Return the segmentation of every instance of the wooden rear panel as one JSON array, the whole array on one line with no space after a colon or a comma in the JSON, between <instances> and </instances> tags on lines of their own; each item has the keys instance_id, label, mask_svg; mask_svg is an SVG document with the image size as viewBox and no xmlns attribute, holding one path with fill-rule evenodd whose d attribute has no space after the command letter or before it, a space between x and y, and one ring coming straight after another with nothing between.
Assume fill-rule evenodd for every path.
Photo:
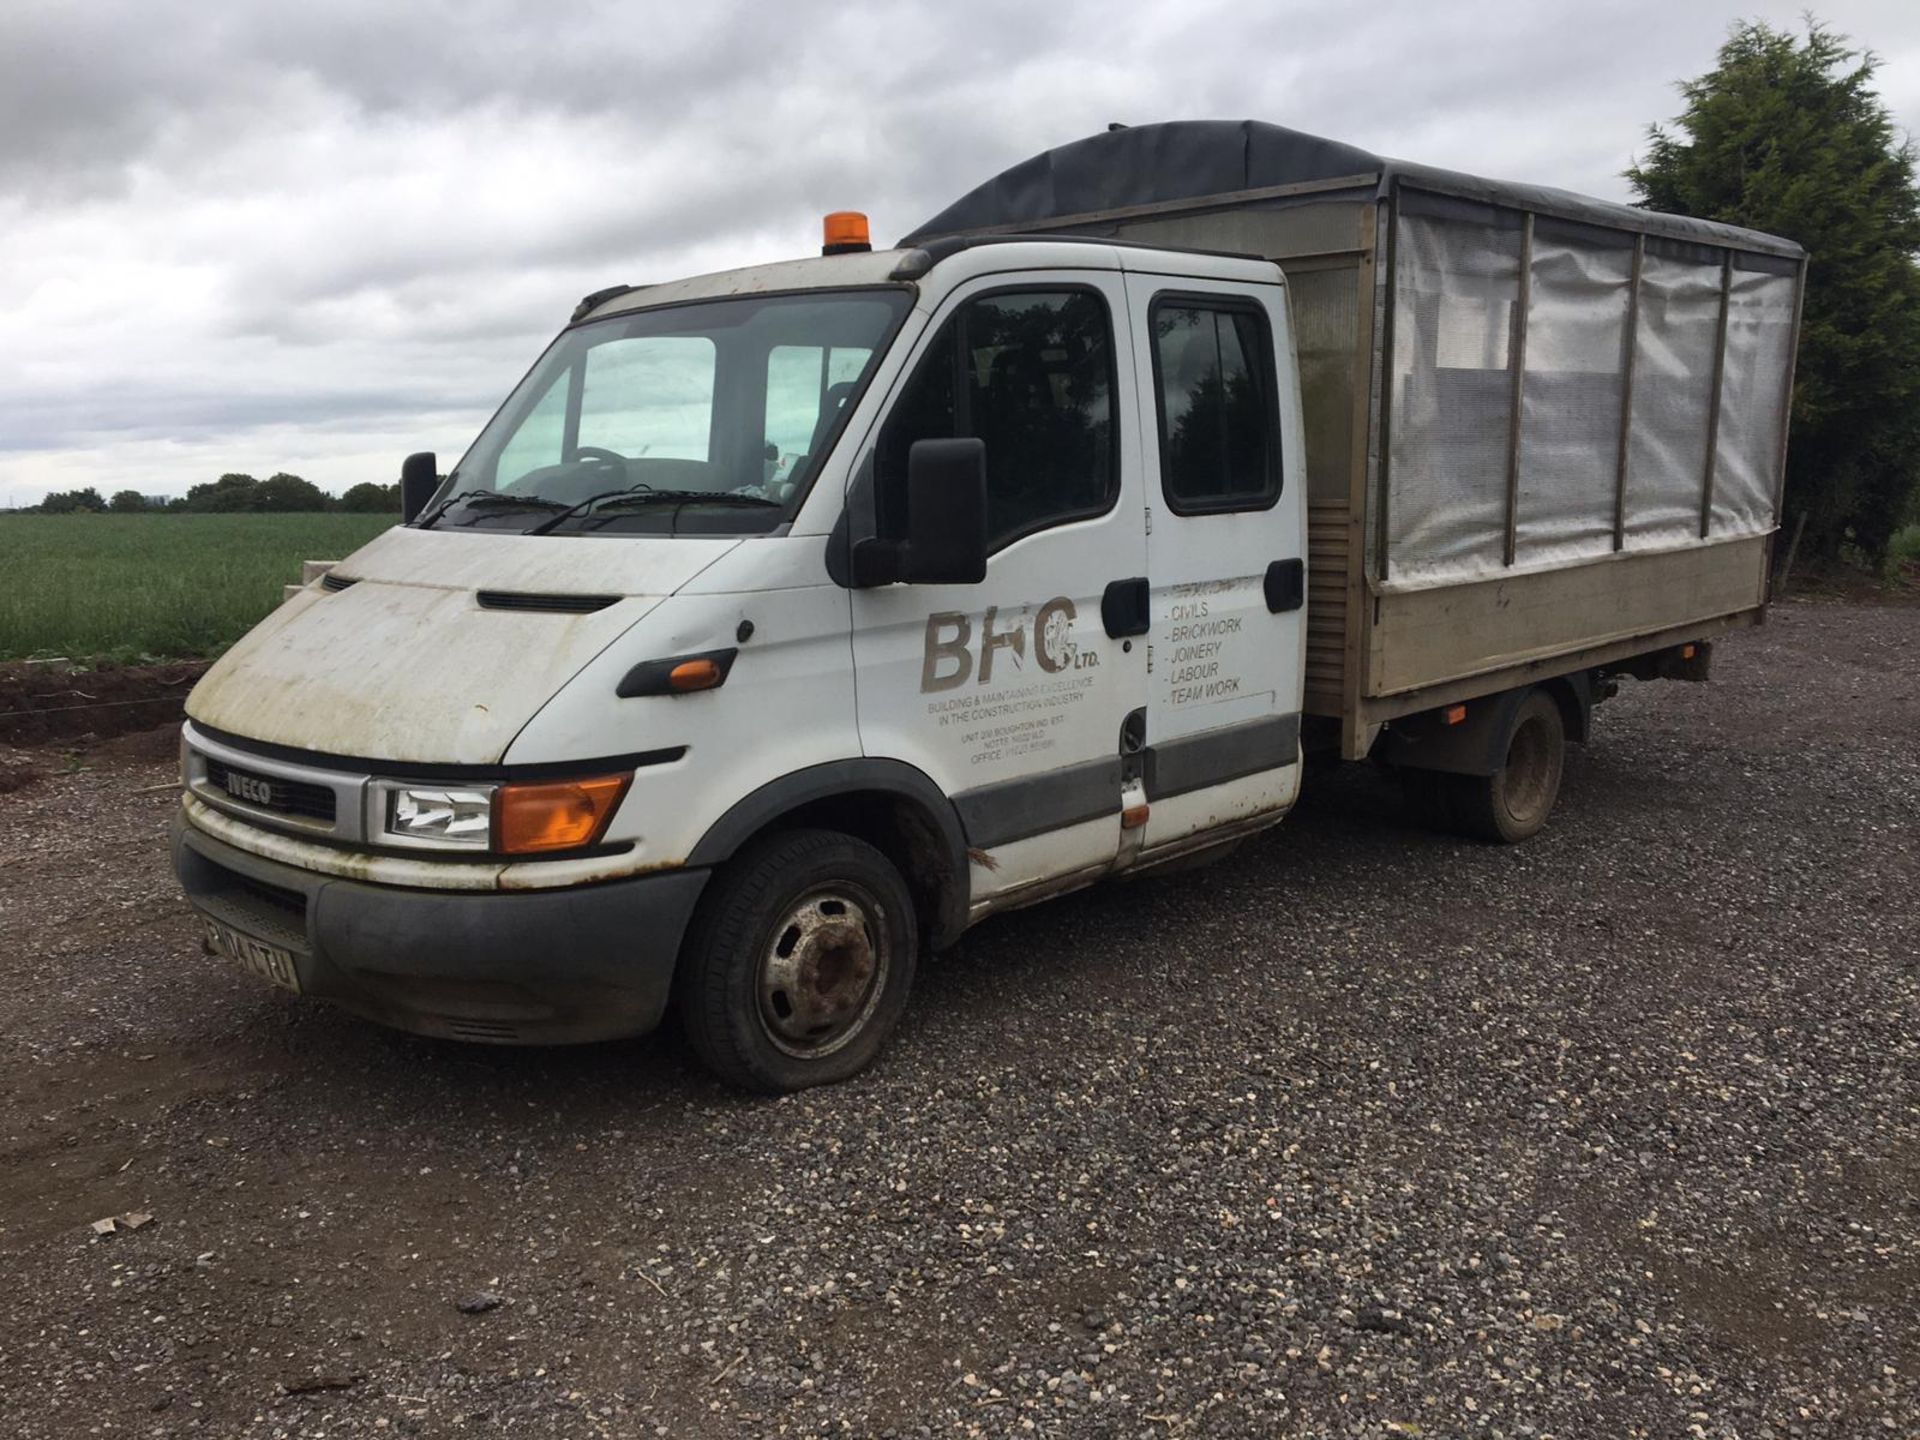
<instances>
[{"instance_id":1,"label":"wooden rear panel","mask_svg":"<svg viewBox=\"0 0 1920 1440\"><path fill-rule=\"evenodd\" d=\"M1348 500L1310 500L1308 507L1307 573L1308 577L1307 636L1304 706L1307 713L1339 717L1346 692L1346 657L1348 652L1349 580L1356 550L1351 542L1352 512Z\"/></svg>"},{"instance_id":2,"label":"wooden rear panel","mask_svg":"<svg viewBox=\"0 0 1920 1440\"><path fill-rule=\"evenodd\" d=\"M1658 551L1626 551L1567 567L1509 574L1457 585L1377 592L1378 615L1369 632L1366 699L1393 697L1549 659L1575 670L1591 651L1763 608L1769 538L1761 534Z\"/></svg>"}]
</instances>

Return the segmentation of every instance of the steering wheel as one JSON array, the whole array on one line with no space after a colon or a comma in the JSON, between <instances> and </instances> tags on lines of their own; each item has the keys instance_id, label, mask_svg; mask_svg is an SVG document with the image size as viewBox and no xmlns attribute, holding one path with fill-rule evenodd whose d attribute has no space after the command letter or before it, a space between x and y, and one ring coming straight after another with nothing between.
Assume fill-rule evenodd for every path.
<instances>
[{"instance_id":1,"label":"steering wheel","mask_svg":"<svg viewBox=\"0 0 1920 1440\"><path fill-rule=\"evenodd\" d=\"M609 449L593 446L577 446L574 455L575 460L589 460L625 466L626 457Z\"/></svg>"}]
</instances>

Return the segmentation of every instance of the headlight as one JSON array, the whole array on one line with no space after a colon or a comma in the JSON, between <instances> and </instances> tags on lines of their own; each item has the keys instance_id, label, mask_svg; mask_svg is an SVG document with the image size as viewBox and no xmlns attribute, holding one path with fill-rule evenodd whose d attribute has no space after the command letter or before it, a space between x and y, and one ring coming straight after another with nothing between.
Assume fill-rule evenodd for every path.
<instances>
[{"instance_id":1,"label":"headlight","mask_svg":"<svg viewBox=\"0 0 1920 1440\"><path fill-rule=\"evenodd\" d=\"M599 843L631 780L631 772L551 782L451 785L374 781L370 790L371 832L376 843L419 849L480 851L504 854L532 854L582 849Z\"/></svg>"},{"instance_id":2,"label":"headlight","mask_svg":"<svg viewBox=\"0 0 1920 1440\"><path fill-rule=\"evenodd\" d=\"M450 786L377 784L374 790L375 824L379 838L389 843L419 847L487 850L491 846L494 788L490 786Z\"/></svg>"}]
</instances>

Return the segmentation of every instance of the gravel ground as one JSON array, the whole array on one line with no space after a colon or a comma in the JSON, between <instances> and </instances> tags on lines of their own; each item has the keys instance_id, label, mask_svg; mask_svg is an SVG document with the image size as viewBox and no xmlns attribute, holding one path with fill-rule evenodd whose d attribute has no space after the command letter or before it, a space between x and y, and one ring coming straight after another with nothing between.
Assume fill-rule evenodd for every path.
<instances>
[{"instance_id":1,"label":"gravel ground","mask_svg":"<svg viewBox=\"0 0 1920 1440\"><path fill-rule=\"evenodd\" d=\"M925 971L905 1028L875 1071L835 1090L770 1102L722 1092L671 1037L560 1052L496 1050L414 1040L272 992L201 954L163 858L172 736L127 737L60 761L0 803L0 1275L0 1421L8 1435L1002 1436L1920 1436L1920 609L1786 605L1767 628L1723 645L1714 686L1632 686L1602 711L1549 832L1518 850L1483 848L1407 828L1388 779L1360 766L1312 774L1297 816L1208 870L1098 889L990 923ZM99 1237L89 1222L132 1211L153 1222Z\"/></svg>"}]
</instances>

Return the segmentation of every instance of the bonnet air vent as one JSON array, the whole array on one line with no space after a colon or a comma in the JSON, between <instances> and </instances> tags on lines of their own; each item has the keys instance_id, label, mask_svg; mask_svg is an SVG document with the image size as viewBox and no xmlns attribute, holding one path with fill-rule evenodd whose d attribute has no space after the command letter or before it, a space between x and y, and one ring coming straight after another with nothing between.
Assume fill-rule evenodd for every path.
<instances>
[{"instance_id":1,"label":"bonnet air vent","mask_svg":"<svg viewBox=\"0 0 1920 1440\"><path fill-rule=\"evenodd\" d=\"M330 572L321 578L321 585L324 590L332 592L341 591L356 583L356 578L343 576Z\"/></svg>"},{"instance_id":2,"label":"bonnet air vent","mask_svg":"<svg viewBox=\"0 0 1920 1440\"><path fill-rule=\"evenodd\" d=\"M582 614L595 612L618 603L619 596L577 595L483 591L476 596L480 607L484 609Z\"/></svg>"}]
</instances>

